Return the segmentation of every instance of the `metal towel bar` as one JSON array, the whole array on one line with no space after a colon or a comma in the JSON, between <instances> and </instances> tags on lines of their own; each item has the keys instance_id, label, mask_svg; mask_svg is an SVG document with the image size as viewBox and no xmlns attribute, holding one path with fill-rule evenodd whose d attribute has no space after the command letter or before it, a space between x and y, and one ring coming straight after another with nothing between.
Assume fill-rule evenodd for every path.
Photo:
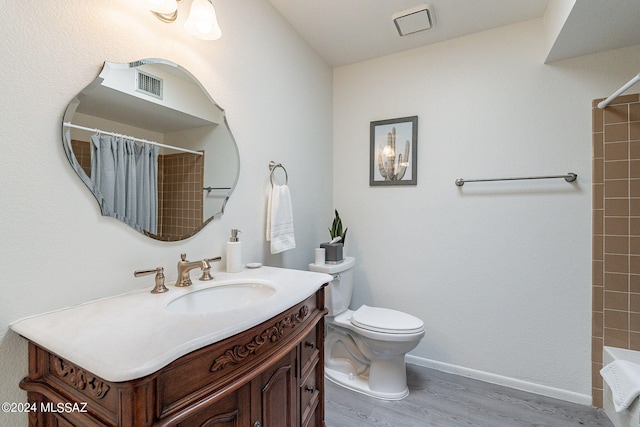
<instances>
[{"instance_id":1,"label":"metal towel bar","mask_svg":"<svg viewBox=\"0 0 640 427\"><path fill-rule=\"evenodd\" d=\"M203 191L207 191L207 195L208 195L212 192L210 191L219 190L229 190L232 188L228 187L214 187L208 186L210 187L205 187L204 186Z\"/></svg>"},{"instance_id":2,"label":"metal towel bar","mask_svg":"<svg viewBox=\"0 0 640 427\"><path fill-rule=\"evenodd\" d=\"M551 179L562 178L569 182L574 182L577 178L577 174L570 172L565 175L542 176L524 177L499 178L489 179L480 179L466 180L462 178L456 179L455 184L460 187L463 186L467 182L475 182L498 181L523 180L546 179Z\"/></svg>"}]
</instances>

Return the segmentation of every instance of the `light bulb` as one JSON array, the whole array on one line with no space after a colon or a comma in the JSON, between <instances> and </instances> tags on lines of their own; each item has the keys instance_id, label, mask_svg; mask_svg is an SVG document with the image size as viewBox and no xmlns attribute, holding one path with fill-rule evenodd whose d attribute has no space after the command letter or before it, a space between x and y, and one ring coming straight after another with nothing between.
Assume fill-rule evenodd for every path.
<instances>
[{"instance_id":1,"label":"light bulb","mask_svg":"<svg viewBox=\"0 0 640 427\"><path fill-rule=\"evenodd\" d=\"M185 27L190 34L198 39L207 40L216 40L220 38L222 34L221 30L218 24L216 14L212 3L207 0L193 0L188 18L185 23Z\"/></svg>"}]
</instances>

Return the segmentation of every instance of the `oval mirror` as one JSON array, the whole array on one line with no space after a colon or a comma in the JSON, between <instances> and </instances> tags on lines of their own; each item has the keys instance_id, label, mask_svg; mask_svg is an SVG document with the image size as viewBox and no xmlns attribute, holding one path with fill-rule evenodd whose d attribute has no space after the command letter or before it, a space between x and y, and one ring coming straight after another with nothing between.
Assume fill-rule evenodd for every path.
<instances>
[{"instance_id":1,"label":"oval mirror","mask_svg":"<svg viewBox=\"0 0 640 427\"><path fill-rule=\"evenodd\" d=\"M239 153L222 108L217 105L193 75L175 63L160 59L146 59L126 64L106 62L97 78L70 102L63 117L63 144L71 166L97 199L102 215L113 217L152 238L167 241L178 241L194 235L216 217L221 216L239 177Z\"/></svg>"}]
</instances>

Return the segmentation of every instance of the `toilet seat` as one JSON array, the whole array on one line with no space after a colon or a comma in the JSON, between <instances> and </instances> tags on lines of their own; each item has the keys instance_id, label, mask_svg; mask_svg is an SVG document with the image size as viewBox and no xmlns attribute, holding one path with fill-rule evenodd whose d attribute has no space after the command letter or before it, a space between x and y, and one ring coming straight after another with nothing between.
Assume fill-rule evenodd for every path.
<instances>
[{"instance_id":1,"label":"toilet seat","mask_svg":"<svg viewBox=\"0 0 640 427\"><path fill-rule=\"evenodd\" d=\"M409 314L400 311L384 308L362 305L360 308L353 312L350 320L351 324L358 328L364 329L369 331L387 334L414 334L424 332L424 324L422 320Z\"/></svg>"}]
</instances>

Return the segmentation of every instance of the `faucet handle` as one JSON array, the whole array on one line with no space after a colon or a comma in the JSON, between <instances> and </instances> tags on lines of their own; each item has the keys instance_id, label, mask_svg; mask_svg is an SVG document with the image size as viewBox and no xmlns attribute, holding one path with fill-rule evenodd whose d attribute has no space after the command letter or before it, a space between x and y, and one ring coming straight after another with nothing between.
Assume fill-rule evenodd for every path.
<instances>
[{"instance_id":1,"label":"faucet handle","mask_svg":"<svg viewBox=\"0 0 640 427\"><path fill-rule=\"evenodd\" d=\"M202 276L198 279L201 281L208 281L213 279L213 276L210 275L210 265L207 263L203 261Z\"/></svg>"},{"instance_id":2,"label":"faucet handle","mask_svg":"<svg viewBox=\"0 0 640 427\"><path fill-rule=\"evenodd\" d=\"M183 253L179 256L181 257L181 261L186 261L186 253Z\"/></svg>"},{"instance_id":3,"label":"faucet handle","mask_svg":"<svg viewBox=\"0 0 640 427\"><path fill-rule=\"evenodd\" d=\"M198 279L201 281L208 281L213 279L213 278L210 274L210 262L216 262L221 261L221 257L219 255L218 257L210 258L206 258L202 260L202 274L200 278Z\"/></svg>"},{"instance_id":4,"label":"faucet handle","mask_svg":"<svg viewBox=\"0 0 640 427\"><path fill-rule=\"evenodd\" d=\"M158 267L158 268L146 270L138 270L134 272L134 277L139 277L155 273L156 274L155 279L155 288L150 292L155 294L167 292L168 290L164 284L165 277L163 273L164 269L163 267Z\"/></svg>"}]
</instances>

